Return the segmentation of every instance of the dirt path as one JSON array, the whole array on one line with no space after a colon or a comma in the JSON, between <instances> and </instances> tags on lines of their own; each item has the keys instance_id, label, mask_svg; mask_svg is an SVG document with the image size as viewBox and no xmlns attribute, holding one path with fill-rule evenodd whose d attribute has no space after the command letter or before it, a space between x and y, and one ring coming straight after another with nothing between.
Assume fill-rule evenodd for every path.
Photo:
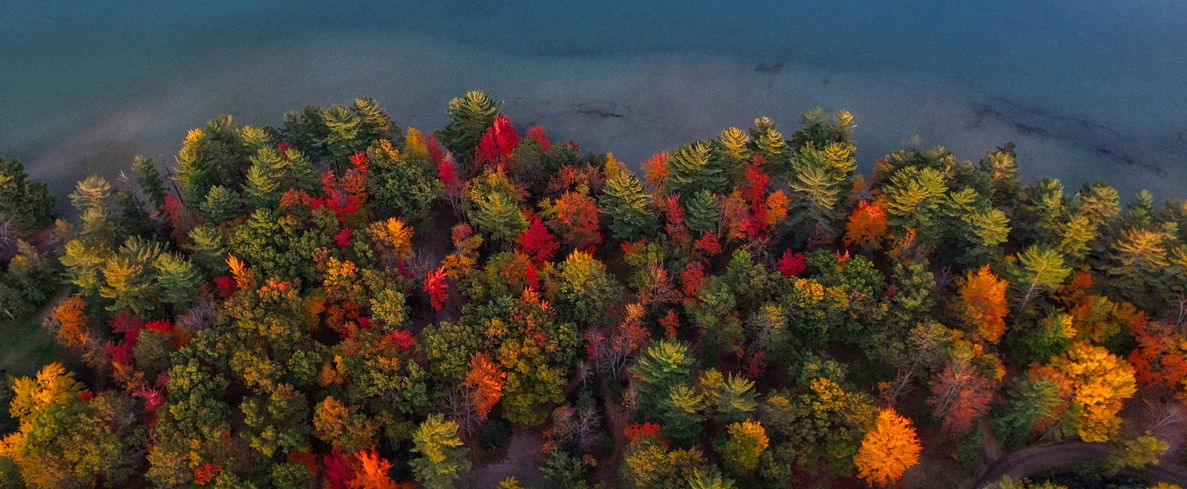
<instances>
[{"instance_id":1,"label":"dirt path","mask_svg":"<svg viewBox=\"0 0 1187 489\"><path fill-rule=\"evenodd\" d=\"M988 466L974 484L967 486L971 489L978 489L1003 477L1009 476L1015 479L1020 479L1060 468L1081 460L1090 459L1103 459L1116 449L1112 444L1073 442L1033 447L1022 450L1004 458L998 459ZM1168 464L1149 467L1147 471L1156 481L1169 483L1187 487L1187 472L1184 468Z\"/></svg>"},{"instance_id":2,"label":"dirt path","mask_svg":"<svg viewBox=\"0 0 1187 489\"><path fill-rule=\"evenodd\" d=\"M604 409L608 426L614 440L614 447L610 456L600 461L596 473L596 480L609 484L613 478L615 469L619 466L627 442L624 431L627 423L627 418L621 406L613 400L606 381L602 379L601 385Z\"/></svg>"},{"instance_id":3,"label":"dirt path","mask_svg":"<svg viewBox=\"0 0 1187 489\"><path fill-rule=\"evenodd\" d=\"M542 439L538 432L531 431L515 432L510 439L504 458L499 461L474 468L466 476L471 486L477 489L496 489L500 482L510 476L516 477L522 485L528 486L538 481L541 477L539 466L544 462L540 450Z\"/></svg>"}]
</instances>

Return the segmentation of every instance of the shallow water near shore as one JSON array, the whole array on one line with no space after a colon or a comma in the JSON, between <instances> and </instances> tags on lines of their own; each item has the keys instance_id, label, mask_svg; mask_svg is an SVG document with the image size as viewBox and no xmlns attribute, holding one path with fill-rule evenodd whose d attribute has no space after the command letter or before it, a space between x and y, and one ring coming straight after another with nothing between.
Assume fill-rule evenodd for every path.
<instances>
[{"instance_id":1,"label":"shallow water near shore","mask_svg":"<svg viewBox=\"0 0 1187 489\"><path fill-rule=\"evenodd\" d=\"M1166 198L1187 198L1187 4L1175 1L1090 0L1058 5L1018 0L982 3L929 0L857 0L758 2L509 2L497 6L476 2L317 2L285 1L180 3L93 1L85 2L14 0L0 3L0 153L20 158L60 196L90 172L113 177L139 153L170 164L185 131L223 112L246 124L277 124L283 112L307 104L345 103L357 96L375 97L401 127L440 128L448 98L478 87L505 101L505 112L519 125L546 124L553 136L636 163L657 152L769 114L790 132L806 108L849 109L857 115L859 159L864 166L916 136L922 145L944 145L970 161L1003 142L1015 141L1025 177L1059 176L1070 189L1095 178L1118 187L1126 197L1145 187Z\"/></svg>"}]
</instances>

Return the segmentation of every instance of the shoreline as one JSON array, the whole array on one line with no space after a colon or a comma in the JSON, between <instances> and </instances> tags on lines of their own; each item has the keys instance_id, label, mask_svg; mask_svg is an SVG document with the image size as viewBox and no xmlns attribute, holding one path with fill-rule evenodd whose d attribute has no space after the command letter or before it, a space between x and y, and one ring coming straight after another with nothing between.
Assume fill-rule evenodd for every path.
<instances>
[{"instance_id":1,"label":"shoreline","mask_svg":"<svg viewBox=\"0 0 1187 489\"><path fill-rule=\"evenodd\" d=\"M114 105L120 107L73 131L67 131L51 145L14 154L7 146L29 147L32 134L10 134L0 142L0 152L23 159L33 177L49 182L54 195L66 195L77 180L93 173L113 178L128 167L134 154L145 154L161 164L171 163L179 136L224 112L244 123L276 121L286 110L298 110L306 103L343 103L360 96L374 97L401 127L439 127L445 118L438 104L469 89L480 88L508 101L510 117L524 125L543 124L559 138L569 138L594 151L617 150L615 154L633 166L684 141L714 136L728 125L745 126L756 116L769 115L785 129L797 128L799 113L818 106L828 111L846 109L856 114L859 164L864 167L918 135L924 147L942 141L962 159L974 161L998 145L1014 141L1026 174L1057 175L1070 191L1095 178L1116 186L1125 199L1144 188L1166 198L1187 197L1179 182L1187 181L1187 169L1173 160L1173 154L1187 154L1187 141L1175 140L1173 133L1143 142L1086 115L1070 114L996 95L979 93L965 82L910 74L837 70L796 64L786 59L753 60L700 52L580 57L522 56L478 50L471 45L418 35L320 33L297 45L280 40L232 57L211 56L212 63L193 73L171 72L155 74L168 88ZM1110 181L1119 170L1129 174L1125 180ZM77 154L77 148L103 148L88 154ZM280 55L282 49L301 56L292 60Z\"/></svg>"}]
</instances>

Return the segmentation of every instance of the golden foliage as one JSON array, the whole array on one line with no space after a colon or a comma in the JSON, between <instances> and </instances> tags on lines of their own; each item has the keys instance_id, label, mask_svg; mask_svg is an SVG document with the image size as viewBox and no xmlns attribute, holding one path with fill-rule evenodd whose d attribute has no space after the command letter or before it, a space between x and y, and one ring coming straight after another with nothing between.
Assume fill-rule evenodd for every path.
<instances>
[{"instance_id":1,"label":"golden foliage","mask_svg":"<svg viewBox=\"0 0 1187 489\"><path fill-rule=\"evenodd\" d=\"M1105 442L1120 427L1121 421L1118 415L1124 400L1133 396L1136 391L1135 370L1128 362L1112 354L1105 348L1081 342L1075 345L1064 355L1053 362L1052 366L1072 381L1072 400L1082 408L1077 432L1084 442Z\"/></svg>"},{"instance_id":2,"label":"golden foliage","mask_svg":"<svg viewBox=\"0 0 1187 489\"><path fill-rule=\"evenodd\" d=\"M857 454L854 458L854 462L858 469L858 475L868 483L885 486L893 483L900 479L906 470L918 463L921 446L916 437L916 432L911 422L889 407L880 411L874 427L866 435Z\"/></svg>"}]
</instances>

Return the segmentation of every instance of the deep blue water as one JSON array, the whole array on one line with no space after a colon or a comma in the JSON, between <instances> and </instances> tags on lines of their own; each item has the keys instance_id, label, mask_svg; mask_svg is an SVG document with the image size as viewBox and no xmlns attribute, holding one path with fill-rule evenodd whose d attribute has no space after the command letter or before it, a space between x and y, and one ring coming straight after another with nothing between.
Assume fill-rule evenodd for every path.
<instances>
[{"instance_id":1,"label":"deep blue water","mask_svg":"<svg viewBox=\"0 0 1187 489\"><path fill-rule=\"evenodd\" d=\"M139 152L170 163L185 130L225 111L250 124L276 124L284 111L310 103L343 103L359 95L377 98L401 126L440 127L448 98L478 87L506 100L506 112L519 124L543 123L556 135L637 163L651 154L769 114L790 131L802 111L814 107L851 110L857 115L859 156L865 165L915 136L924 145L943 144L971 161L1004 141L1017 142L1025 176L1055 175L1073 187L1089 179L1103 179L1129 194L1146 187L1164 197L1187 198L1187 2L1164 0L1084 0L1075 2L911 0L720 2L697 1L399 2L217 1L179 3L151 2L6 0L0 3L0 153L19 157L60 192L86 173L116 174Z\"/></svg>"}]
</instances>

